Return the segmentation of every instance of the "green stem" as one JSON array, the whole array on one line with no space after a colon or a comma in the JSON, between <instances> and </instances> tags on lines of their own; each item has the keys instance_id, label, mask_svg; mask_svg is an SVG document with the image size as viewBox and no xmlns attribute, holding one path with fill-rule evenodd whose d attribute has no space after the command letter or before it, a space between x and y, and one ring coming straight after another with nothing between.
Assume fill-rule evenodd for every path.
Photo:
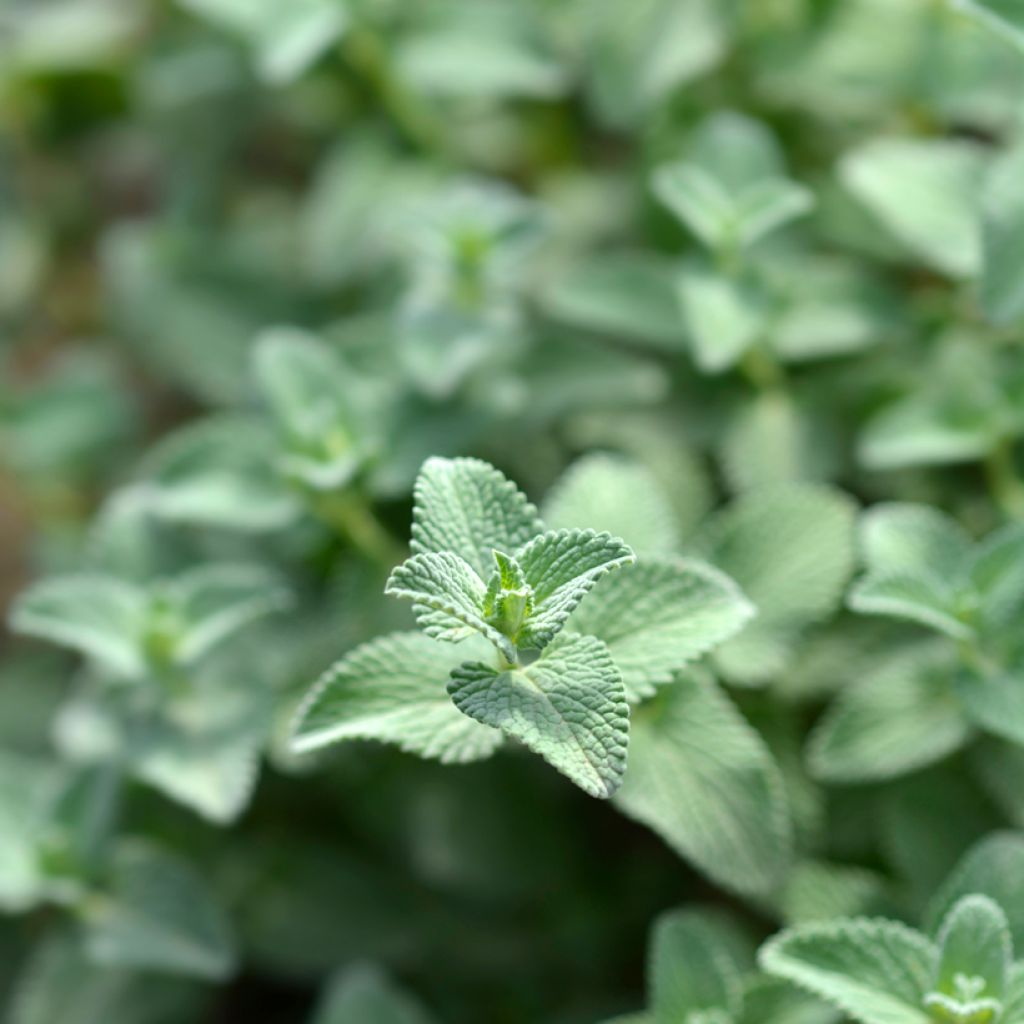
<instances>
[{"instance_id":1,"label":"green stem","mask_svg":"<svg viewBox=\"0 0 1024 1024\"><path fill-rule=\"evenodd\" d=\"M1012 438L1002 438L985 457L984 467L989 489L993 499L1007 517L1016 519L1024 517L1024 484L1017 474Z\"/></svg>"},{"instance_id":2,"label":"green stem","mask_svg":"<svg viewBox=\"0 0 1024 1024\"><path fill-rule=\"evenodd\" d=\"M352 545L370 559L388 568L402 561L405 556L404 549L380 523L363 496L347 492L326 497L319 504L318 510L322 519L343 534Z\"/></svg>"}]
</instances>

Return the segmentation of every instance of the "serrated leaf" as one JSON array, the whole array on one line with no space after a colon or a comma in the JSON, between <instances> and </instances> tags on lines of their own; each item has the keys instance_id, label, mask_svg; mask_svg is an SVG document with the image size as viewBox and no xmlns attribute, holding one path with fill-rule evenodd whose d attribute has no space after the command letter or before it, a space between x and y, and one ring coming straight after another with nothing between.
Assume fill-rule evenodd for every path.
<instances>
[{"instance_id":1,"label":"serrated leaf","mask_svg":"<svg viewBox=\"0 0 1024 1024\"><path fill-rule=\"evenodd\" d=\"M153 970L221 981L235 970L236 957L228 922L199 874L188 863L142 842L128 841L119 848L113 862L108 892L90 903L86 911L84 942L88 956L99 965Z\"/></svg>"},{"instance_id":2,"label":"serrated leaf","mask_svg":"<svg viewBox=\"0 0 1024 1024\"><path fill-rule=\"evenodd\" d=\"M675 673L740 630L756 612L733 581L716 569L695 560L676 559L663 563L642 563L623 569L602 582L574 614L570 624L575 631L603 639L622 675L628 698L635 701L652 695L657 687L671 683Z\"/></svg>"},{"instance_id":3,"label":"serrated leaf","mask_svg":"<svg viewBox=\"0 0 1024 1024\"><path fill-rule=\"evenodd\" d=\"M385 590L388 595L412 601L417 620L429 637L455 642L465 639L476 631L496 645L510 659L514 657L515 651L512 642L484 619L485 584L469 564L459 556L450 552L429 552L414 555L392 571Z\"/></svg>"},{"instance_id":4,"label":"serrated leaf","mask_svg":"<svg viewBox=\"0 0 1024 1024\"><path fill-rule=\"evenodd\" d=\"M945 918L962 897L973 894L985 895L1001 907L1006 915L1014 949L1024 948L1024 833L1004 831L991 833L972 847L959 862L947 880L935 895L929 907L926 923L929 932L937 932Z\"/></svg>"},{"instance_id":5,"label":"serrated leaf","mask_svg":"<svg viewBox=\"0 0 1024 1024\"><path fill-rule=\"evenodd\" d=\"M915 649L887 661L859 684L842 692L812 733L808 748L808 764L816 777L831 782L861 782L891 778L931 764L963 746L971 735L971 727L951 687L956 667L945 647Z\"/></svg>"},{"instance_id":6,"label":"serrated leaf","mask_svg":"<svg viewBox=\"0 0 1024 1024\"><path fill-rule=\"evenodd\" d=\"M716 653L716 663L731 681L756 684L765 682L786 666L798 630L829 615L837 606L853 566L854 505L847 496L829 487L808 484L793 484L753 492L738 499L711 519L694 543L694 550L731 577L757 609L759 614L737 637L725 642Z\"/></svg>"},{"instance_id":7,"label":"serrated leaf","mask_svg":"<svg viewBox=\"0 0 1024 1024\"><path fill-rule=\"evenodd\" d=\"M554 529L590 527L620 537L641 554L663 554L679 549L680 533L673 508L653 473L640 461L619 454L596 452L581 457L573 462L548 493L543 506L544 519Z\"/></svg>"},{"instance_id":8,"label":"serrated leaf","mask_svg":"<svg viewBox=\"0 0 1024 1024\"><path fill-rule=\"evenodd\" d=\"M696 911L685 909L662 915L654 925L648 958L649 990L649 1007L655 1024L674 1024L679 1021L705 1020L700 1011L719 1011L729 1019L739 1010L742 1000L739 970L713 922Z\"/></svg>"},{"instance_id":9,"label":"serrated leaf","mask_svg":"<svg viewBox=\"0 0 1024 1024\"><path fill-rule=\"evenodd\" d=\"M452 648L419 633L395 633L371 641L353 650L323 675L307 696L297 714L293 731L293 749L303 753L349 739L370 739L393 744L406 751L448 763L463 763L488 757L502 742L501 733L459 712L446 690L448 675L464 661L468 653L465 647Z\"/></svg>"},{"instance_id":10,"label":"serrated leaf","mask_svg":"<svg viewBox=\"0 0 1024 1024\"><path fill-rule=\"evenodd\" d=\"M595 638L561 634L534 663L502 672L480 663L467 663L454 670L447 689L459 710L517 740L541 756L593 797L607 798L619 788L625 769L629 727L629 711L621 678L605 645Z\"/></svg>"},{"instance_id":11,"label":"serrated leaf","mask_svg":"<svg viewBox=\"0 0 1024 1024\"><path fill-rule=\"evenodd\" d=\"M67 646L95 659L118 676L137 678L145 672L145 663L140 650L140 642L147 605L146 595L138 588L110 577L98 576L72 576L41 581L20 595L11 611L10 624L13 630Z\"/></svg>"},{"instance_id":12,"label":"serrated leaf","mask_svg":"<svg viewBox=\"0 0 1024 1024\"><path fill-rule=\"evenodd\" d=\"M791 823L779 772L764 742L711 680L691 672L681 676L652 703L635 713L632 729L629 769L615 804L621 811L653 829L678 853L720 884L744 894L767 895L778 885L791 857Z\"/></svg>"},{"instance_id":13,"label":"serrated leaf","mask_svg":"<svg viewBox=\"0 0 1024 1024\"><path fill-rule=\"evenodd\" d=\"M174 652L176 660L185 664L194 662L224 640L251 623L276 611L284 610L291 604L291 595L277 576L262 567L243 565L208 565L180 574L161 589L181 621L181 632L177 635Z\"/></svg>"},{"instance_id":14,"label":"serrated leaf","mask_svg":"<svg viewBox=\"0 0 1024 1024\"><path fill-rule=\"evenodd\" d=\"M957 640L964 640L973 636L974 630L958 617L958 592L929 574L896 573L892 574L873 574L861 580L852 587L848 599L849 608L859 613L882 615L916 622Z\"/></svg>"},{"instance_id":15,"label":"serrated leaf","mask_svg":"<svg viewBox=\"0 0 1024 1024\"><path fill-rule=\"evenodd\" d=\"M989 898L981 895L972 895L961 898L947 915L938 936L939 961L932 989L925 1004L941 1009L952 1009L969 1021L974 1013L979 1020L984 1020L987 1013L994 1020L1002 1008L1000 1003L1006 987L1012 956L1012 943L1006 918L1001 908Z\"/></svg>"},{"instance_id":16,"label":"serrated leaf","mask_svg":"<svg viewBox=\"0 0 1024 1024\"><path fill-rule=\"evenodd\" d=\"M534 507L518 489L497 470L483 461L467 458L450 459L430 458L424 465L417 479L414 491L414 521L412 529L412 547L415 552L450 552L458 555L473 568L482 579L489 575L493 567L493 550L512 553L542 531L543 526Z\"/></svg>"},{"instance_id":17,"label":"serrated leaf","mask_svg":"<svg viewBox=\"0 0 1024 1024\"><path fill-rule=\"evenodd\" d=\"M768 973L790 981L836 1006L860 1024L931 1024L931 1018L922 1007L937 959L937 950L923 935L896 922L878 919L850 919L829 923L803 925L786 931L769 941L760 954L761 967Z\"/></svg>"},{"instance_id":18,"label":"serrated leaf","mask_svg":"<svg viewBox=\"0 0 1024 1024\"><path fill-rule=\"evenodd\" d=\"M741 282L702 269L688 269L681 274L677 282L677 292L695 363L703 373L719 374L733 367L754 343L764 328L764 314L757 296Z\"/></svg>"},{"instance_id":19,"label":"serrated leaf","mask_svg":"<svg viewBox=\"0 0 1024 1024\"><path fill-rule=\"evenodd\" d=\"M416 1001L387 977L383 971L374 965L358 963L335 975L330 983L316 1010L310 1024L430 1024L432 1019Z\"/></svg>"},{"instance_id":20,"label":"serrated leaf","mask_svg":"<svg viewBox=\"0 0 1024 1024\"><path fill-rule=\"evenodd\" d=\"M981 254L977 201L982 178L983 161L981 148L961 140L935 139L880 138L868 142L842 158L839 169L840 180L902 244L928 265L955 278L970 277L979 269Z\"/></svg>"},{"instance_id":21,"label":"serrated leaf","mask_svg":"<svg viewBox=\"0 0 1024 1024\"><path fill-rule=\"evenodd\" d=\"M619 538L589 529L567 529L547 532L535 538L515 553L526 580L532 588L534 604L522 630L516 639L519 646L527 648L542 648L549 644L562 628L569 616L601 578L612 571L634 563L637 559L629 546Z\"/></svg>"}]
</instances>

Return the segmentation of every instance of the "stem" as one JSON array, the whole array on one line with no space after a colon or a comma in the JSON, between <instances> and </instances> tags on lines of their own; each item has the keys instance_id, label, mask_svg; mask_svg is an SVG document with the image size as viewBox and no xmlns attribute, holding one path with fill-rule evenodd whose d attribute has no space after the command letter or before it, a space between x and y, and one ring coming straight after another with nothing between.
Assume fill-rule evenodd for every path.
<instances>
[{"instance_id":1,"label":"stem","mask_svg":"<svg viewBox=\"0 0 1024 1024\"><path fill-rule=\"evenodd\" d=\"M739 368L748 381L758 389L766 391L782 388L785 383L785 375L779 363L763 348L756 345L746 351L739 362Z\"/></svg>"},{"instance_id":2,"label":"stem","mask_svg":"<svg viewBox=\"0 0 1024 1024\"><path fill-rule=\"evenodd\" d=\"M984 462L984 468L990 492L995 502L1007 517L1015 519L1024 518L1024 482L1017 476L1012 438L1002 438L987 455Z\"/></svg>"},{"instance_id":3,"label":"stem","mask_svg":"<svg viewBox=\"0 0 1024 1024\"><path fill-rule=\"evenodd\" d=\"M341 532L355 548L372 560L389 568L404 559L405 553L402 547L381 524L372 511L368 503L361 495L346 492L327 496L319 504L317 510L324 521Z\"/></svg>"}]
</instances>

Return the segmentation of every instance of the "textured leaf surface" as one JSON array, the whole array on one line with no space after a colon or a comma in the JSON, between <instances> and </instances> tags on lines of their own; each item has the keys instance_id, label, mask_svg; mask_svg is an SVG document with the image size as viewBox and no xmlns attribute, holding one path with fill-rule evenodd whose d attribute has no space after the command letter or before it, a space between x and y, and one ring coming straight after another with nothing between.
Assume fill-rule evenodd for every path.
<instances>
[{"instance_id":1,"label":"textured leaf surface","mask_svg":"<svg viewBox=\"0 0 1024 1024\"><path fill-rule=\"evenodd\" d=\"M578 632L603 639L623 677L628 696L634 701L652 695L656 687L671 683L674 673L740 630L756 612L730 578L706 564L691 560L676 559L660 564L642 562L622 570L603 581L573 615L570 626Z\"/></svg>"},{"instance_id":2,"label":"textured leaf surface","mask_svg":"<svg viewBox=\"0 0 1024 1024\"><path fill-rule=\"evenodd\" d=\"M518 489L497 470L481 460L464 458L452 459L430 458L424 465L414 488L413 550L417 552L450 552L459 555L484 579L488 576L493 566L493 549L512 553L542 531L543 527L535 509Z\"/></svg>"},{"instance_id":3,"label":"textured leaf surface","mask_svg":"<svg viewBox=\"0 0 1024 1024\"><path fill-rule=\"evenodd\" d=\"M966 743L972 729L951 687L955 665L942 647L914 650L892 659L856 686L843 691L812 734L808 750L808 762L816 777L833 782L860 782L890 778L921 768L950 754Z\"/></svg>"},{"instance_id":4,"label":"textured leaf surface","mask_svg":"<svg viewBox=\"0 0 1024 1024\"><path fill-rule=\"evenodd\" d=\"M76 576L45 580L32 586L16 600L9 621L13 630L70 647L98 661L110 670L121 676L138 677L145 669L140 643L147 604L145 594L137 588L110 577L94 576Z\"/></svg>"},{"instance_id":5,"label":"textured leaf surface","mask_svg":"<svg viewBox=\"0 0 1024 1024\"><path fill-rule=\"evenodd\" d=\"M935 947L921 934L890 920L850 919L829 923L804 925L782 933L762 948L760 959L762 968L771 974L788 980L835 1005L860 1024L930 1024L931 1018L923 1009L923 1001L931 981L937 955Z\"/></svg>"},{"instance_id":6,"label":"textured leaf surface","mask_svg":"<svg viewBox=\"0 0 1024 1024\"><path fill-rule=\"evenodd\" d=\"M653 829L678 853L716 881L743 894L768 895L779 882L789 863L791 852L791 823L779 772L764 742L711 680L687 673L635 716L632 728L629 770L615 802L619 809Z\"/></svg>"},{"instance_id":7,"label":"textured leaf surface","mask_svg":"<svg viewBox=\"0 0 1024 1024\"><path fill-rule=\"evenodd\" d=\"M544 758L589 794L606 799L619 787L625 770L629 727L629 711L621 678L605 645L595 638L562 634L532 665L502 672L480 663L467 663L454 670L448 689L457 707L466 714L520 742Z\"/></svg>"},{"instance_id":8,"label":"textured leaf surface","mask_svg":"<svg viewBox=\"0 0 1024 1024\"><path fill-rule=\"evenodd\" d=\"M639 461L623 455L597 452L583 456L574 462L549 492L543 505L544 519L553 529L593 528L622 538L638 552L662 554L677 550L680 540L679 529L672 506L652 471Z\"/></svg>"},{"instance_id":9,"label":"textured leaf surface","mask_svg":"<svg viewBox=\"0 0 1024 1024\"><path fill-rule=\"evenodd\" d=\"M547 532L537 537L516 553L524 575L534 592L534 607L519 638L520 646L542 648L554 638L575 608L602 577L611 571L635 563L635 556L627 544L619 538L589 530L572 529Z\"/></svg>"},{"instance_id":10,"label":"textured leaf surface","mask_svg":"<svg viewBox=\"0 0 1024 1024\"><path fill-rule=\"evenodd\" d=\"M326 992L312 1019L311 1024L429 1024L433 1020L419 1004L386 976L383 971L371 964L356 964L339 973L330 983Z\"/></svg>"},{"instance_id":11,"label":"textured leaf surface","mask_svg":"<svg viewBox=\"0 0 1024 1024\"><path fill-rule=\"evenodd\" d=\"M462 763L487 757L502 743L502 733L459 712L446 691L448 675L472 653L464 646L453 648L418 633L396 633L367 642L347 655L323 675L307 696L295 719L293 747L303 753L349 739L370 739L393 744L406 751L448 763ZM485 644L480 655L487 656Z\"/></svg>"},{"instance_id":12,"label":"textured leaf surface","mask_svg":"<svg viewBox=\"0 0 1024 1024\"><path fill-rule=\"evenodd\" d=\"M223 980L235 969L235 951L228 923L203 881L191 866L175 857L140 842L126 842L115 855L109 893L87 911L85 943L88 954L97 964L170 972L212 980Z\"/></svg>"}]
</instances>

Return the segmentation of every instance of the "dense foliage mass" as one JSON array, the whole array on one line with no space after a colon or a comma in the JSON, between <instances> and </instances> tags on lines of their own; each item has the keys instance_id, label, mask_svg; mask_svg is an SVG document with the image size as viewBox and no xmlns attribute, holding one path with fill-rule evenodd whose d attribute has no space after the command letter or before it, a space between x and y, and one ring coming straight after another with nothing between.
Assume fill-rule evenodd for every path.
<instances>
[{"instance_id":1,"label":"dense foliage mass","mask_svg":"<svg viewBox=\"0 0 1024 1024\"><path fill-rule=\"evenodd\" d=\"M10 629L0 652L0 1001L5 1024L1024 1024L1024 84L1024 4L1013 0L9 0L0 11L0 584Z\"/></svg>"}]
</instances>

